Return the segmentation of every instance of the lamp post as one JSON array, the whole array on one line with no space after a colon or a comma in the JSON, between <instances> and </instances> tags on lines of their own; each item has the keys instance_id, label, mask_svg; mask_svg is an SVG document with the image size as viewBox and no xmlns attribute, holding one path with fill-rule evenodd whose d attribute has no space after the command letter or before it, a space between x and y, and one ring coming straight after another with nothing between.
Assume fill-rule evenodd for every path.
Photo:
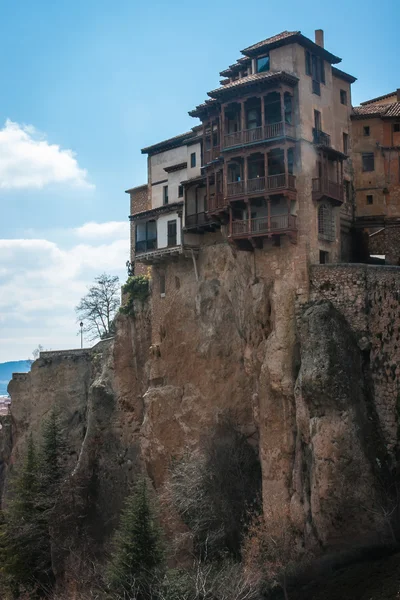
<instances>
[{"instance_id":1,"label":"lamp post","mask_svg":"<svg viewBox=\"0 0 400 600\"><path fill-rule=\"evenodd\" d=\"M81 350L83 347L83 323L81 320L80 325L80 329L81 345Z\"/></svg>"}]
</instances>

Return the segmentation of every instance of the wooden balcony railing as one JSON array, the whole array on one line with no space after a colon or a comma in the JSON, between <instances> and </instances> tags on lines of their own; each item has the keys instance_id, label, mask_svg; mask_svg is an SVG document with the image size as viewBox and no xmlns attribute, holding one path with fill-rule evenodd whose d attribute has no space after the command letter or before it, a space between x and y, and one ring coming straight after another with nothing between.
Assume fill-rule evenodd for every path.
<instances>
[{"instance_id":1,"label":"wooden balcony railing","mask_svg":"<svg viewBox=\"0 0 400 600\"><path fill-rule=\"evenodd\" d=\"M217 159L220 155L220 146L216 146L211 149L208 149L204 151L204 164L207 164Z\"/></svg>"},{"instance_id":2,"label":"wooden balcony railing","mask_svg":"<svg viewBox=\"0 0 400 600\"><path fill-rule=\"evenodd\" d=\"M287 189L296 190L296 179L295 175L282 173L277 175L268 176L267 178L263 177L248 179L247 182L242 181L229 183L227 185L227 197L232 197L232 196L253 194L267 190L267 191L271 191L283 189Z\"/></svg>"},{"instance_id":3,"label":"wooden balcony railing","mask_svg":"<svg viewBox=\"0 0 400 600\"><path fill-rule=\"evenodd\" d=\"M207 211L210 212L216 212L225 208L227 204L222 193L218 192L215 194L210 194L207 204Z\"/></svg>"},{"instance_id":4,"label":"wooden balcony railing","mask_svg":"<svg viewBox=\"0 0 400 600\"><path fill-rule=\"evenodd\" d=\"M292 125L282 122L277 122L279 123L265 125L264 127L260 126L255 128L224 135L224 148L227 148L239 145L243 145L276 138L286 136L294 137L294 128Z\"/></svg>"},{"instance_id":5,"label":"wooden balcony railing","mask_svg":"<svg viewBox=\"0 0 400 600\"><path fill-rule=\"evenodd\" d=\"M244 194L245 188L245 182L243 181L234 181L236 182L231 182L227 184L227 196L230 197L232 196Z\"/></svg>"},{"instance_id":6,"label":"wooden balcony railing","mask_svg":"<svg viewBox=\"0 0 400 600\"><path fill-rule=\"evenodd\" d=\"M285 213L287 214L275 215L260 217L248 220L236 220L231 222L231 237L249 237L259 235L291 231L297 231L296 216Z\"/></svg>"},{"instance_id":7,"label":"wooden balcony railing","mask_svg":"<svg viewBox=\"0 0 400 600\"><path fill-rule=\"evenodd\" d=\"M193 228L198 226L205 225L207 221L207 216L205 212L199 212L201 213L197 213L190 215L186 215L185 218L185 227L188 228Z\"/></svg>"},{"instance_id":8,"label":"wooden balcony railing","mask_svg":"<svg viewBox=\"0 0 400 600\"><path fill-rule=\"evenodd\" d=\"M344 187L342 184L335 182L323 177L324 178L314 178L312 181L312 188L313 196L317 199L323 196L330 198L339 202L344 202Z\"/></svg>"}]
</instances>

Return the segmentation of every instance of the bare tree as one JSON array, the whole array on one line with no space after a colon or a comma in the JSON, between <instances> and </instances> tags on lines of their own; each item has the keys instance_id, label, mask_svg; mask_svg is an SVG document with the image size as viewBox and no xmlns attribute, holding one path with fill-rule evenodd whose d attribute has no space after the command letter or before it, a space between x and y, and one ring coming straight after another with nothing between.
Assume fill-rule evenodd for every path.
<instances>
[{"instance_id":1,"label":"bare tree","mask_svg":"<svg viewBox=\"0 0 400 600\"><path fill-rule=\"evenodd\" d=\"M41 352L44 351L44 347L40 344L32 351L32 354L33 360L37 360L39 357Z\"/></svg>"},{"instance_id":2,"label":"bare tree","mask_svg":"<svg viewBox=\"0 0 400 600\"><path fill-rule=\"evenodd\" d=\"M115 316L120 304L120 291L119 278L105 273L95 278L95 283L89 287L88 292L81 300L75 310L79 321L83 322L83 332L87 334L87 338L91 341L99 338L103 339L113 333L113 324Z\"/></svg>"}]
</instances>

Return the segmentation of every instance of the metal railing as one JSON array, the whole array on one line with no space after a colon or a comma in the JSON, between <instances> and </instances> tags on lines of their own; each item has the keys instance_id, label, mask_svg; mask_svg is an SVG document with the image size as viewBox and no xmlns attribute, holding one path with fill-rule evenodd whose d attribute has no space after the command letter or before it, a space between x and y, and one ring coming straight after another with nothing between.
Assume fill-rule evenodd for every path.
<instances>
[{"instance_id":1,"label":"metal railing","mask_svg":"<svg viewBox=\"0 0 400 600\"><path fill-rule=\"evenodd\" d=\"M236 220L231 222L231 233L232 237L246 237L254 235L283 232L288 231L297 231L296 215L291 215L286 213L281 215L273 215L260 217L248 220Z\"/></svg>"},{"instance_id":2,"label":"metal railing","mask_svg":"<svg viewBox=\"0 0 400 600\"><path fill-rule=\"evenodd\" d=\"M316 144L325 146L329 147L331 146L331 142L330 135L325 133L321 130L314 128L313 129L313 143Z\"/></svg>"},{"instance_id":3,"label":"metal railing","mask_svg":"<svg viewBox=\"0 0 400 600\"><path fill-rule=\"evenodd\" d=\"M227 148L238 145L242 145L276 138L286 136L294 137L294 126L282 121L274 124L268 124L263 127L261 126L254 128L227 134L224 137L224 148Z\"/></svg>"},{"instance_id":4,"label":"metal railing","mask_svg":"<svg viewBox=\"0 0 400 600\"><path fill-rule=\"evenodd\" d=\"M312 190L314 195L324 195L339 201L343 203L344 197L344 188L343 184L338 183L323 177L319 178L314 178L312 181Z\"/></svg>"}]
</instances>

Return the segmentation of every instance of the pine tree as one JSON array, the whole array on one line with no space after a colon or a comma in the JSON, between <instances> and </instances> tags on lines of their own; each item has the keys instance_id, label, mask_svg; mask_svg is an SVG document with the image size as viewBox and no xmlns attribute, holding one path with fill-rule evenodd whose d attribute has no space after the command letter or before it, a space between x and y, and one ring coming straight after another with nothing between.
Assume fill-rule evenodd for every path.
<instances>
[{"instance_id":1,"label":"pine tree","mask_svg":"<svg viewBox=\"0 0 400 600\"><path fill-rule=\"evenodd\" d=\"M138 600L146 600L151 598L151 586L157 572L163 567L163 553L161 539L161 531L156 523L154 510L149 497L146 480L142 478L136 485L133 492L128 498L121 515L120 524L114 539L114 550L108 570L108 580L110 589L121 597L126 599L134 597Z\"/></svg>"}]
</instances>

